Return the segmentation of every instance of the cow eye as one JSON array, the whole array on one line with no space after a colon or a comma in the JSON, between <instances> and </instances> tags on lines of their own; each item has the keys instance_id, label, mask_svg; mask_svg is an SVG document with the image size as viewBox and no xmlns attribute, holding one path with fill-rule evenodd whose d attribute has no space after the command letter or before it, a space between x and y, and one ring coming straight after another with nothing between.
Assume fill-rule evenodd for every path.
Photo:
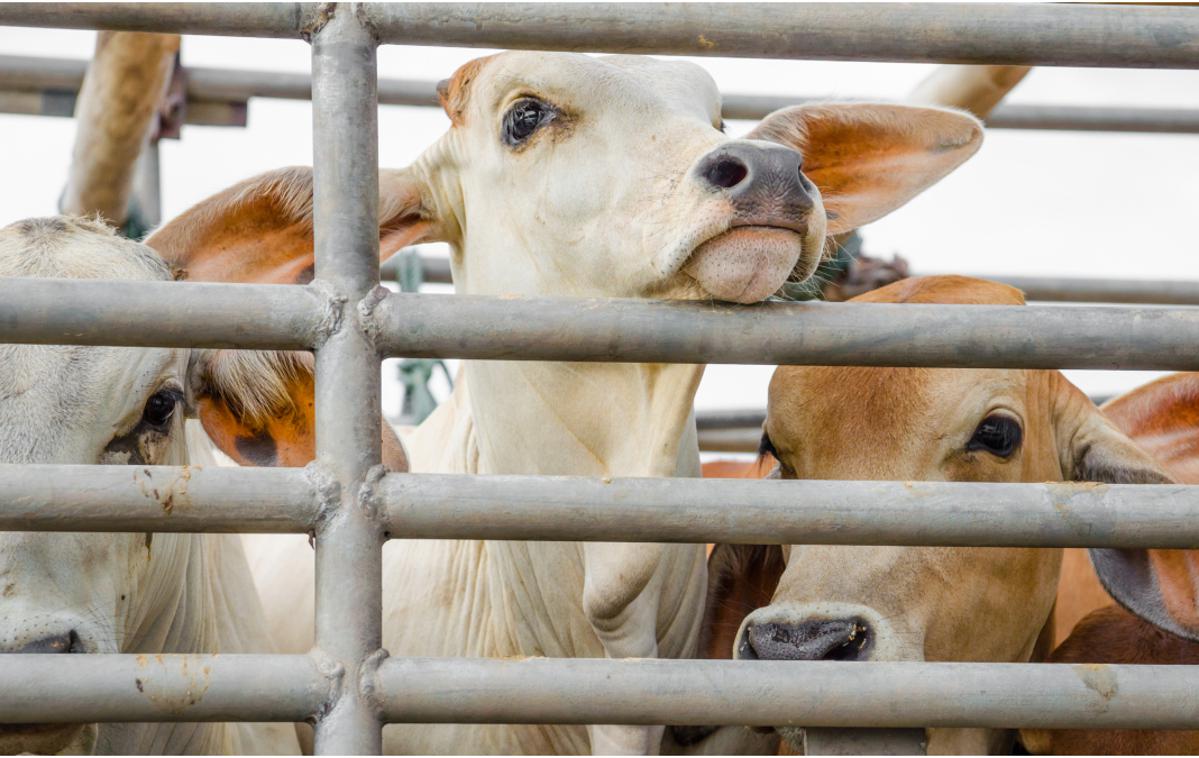
<instances>
[{"instance_id":1,"label":"cow eye","mask_svg":"<svg viewBox=\"0 0 1199 758\"><path fill-rule=\"evenodd\" d=\"M966 447L966 451L974 451L983 450L1003 458L1010 457L1020 445L1022 438L1022 430L1018 421L1009 415L993 414L984 419L977 427Z\"/></svg>"},{"instance_id":2,"label":"cow eye","mask_svg":"<svg viewBox=\"0 0 1199 758\"><path fill-rule=\"evenodd\" d=\"M759 445L758 453L759 457L767 455L778 458L777 452L772 441L767 433L763 432Z\"/></svg>"},{"instance_id":3,"label":"cow eye","mask_svg":"<svg viewBox=\"0 0 1199 758\"><path fill-rule=\"evenodd\" d=\"M145 425L161 429L166 427L172 419L176 408L181 399L181 395L178 391L170 389L163 389L153 394L148 400L144 408L142 420Z\"/></svg>"},{"instance_id":4,"label":"cow eye","mask_svg":"<svg viewBox=\"0 0 1199 758\"><path fill-rule=\"evenodd\" d=\"M504 116L502 132L503 141L508 145L514 147L524 143L538 128L554 119L558 112L552 106L534 98L523 98L512 105Z\"/></svg>"}]
</instances>

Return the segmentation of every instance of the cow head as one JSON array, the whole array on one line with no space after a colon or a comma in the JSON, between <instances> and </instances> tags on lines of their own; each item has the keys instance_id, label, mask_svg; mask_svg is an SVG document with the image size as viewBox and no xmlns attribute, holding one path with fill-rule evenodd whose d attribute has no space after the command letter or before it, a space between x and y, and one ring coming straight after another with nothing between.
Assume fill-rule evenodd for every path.
<instances>
[{"instance_id":1,"label":"cow head","mask_svg":"<svg viewBox=\"0 0 1199 758\"><path fill-rule=\"evenodd\" d=\"M183 418L194 412L220 449L247 465L300 466L313 458L311 355L306 353L73 346L0 345L0 464L47 464L178 465L189 463ZM180 618L197 615L197 576L215 570L198 534L0 533L0 653L220 652L188 648L197 641L180 631L180 624L216 625L217 618ZM235 189L204 202L166 227L145 245L123 239L98 222L62 217L28 220L0 229L0 276L169 282L191 265L208 279L237 278L242 281L285 281L278 255L311 256L311 229L256 203L279 199L265 191L242 197ZM55 752L94 733L79 726L0 726L0 752ZM403 468L402 452L387 429L386 460L393 468ZM276 187L279 173L262 180ZM221 253L231 256L222 274Z\"/></svg>"},{"instance_id":2,"label":"cow head","mask_svg":"<svg viewBox=\"0 0 1199 758\"><path fill-rule=\"evenodd\" d=\"M1145 453L1111 425L1093 404L1058 372L1040 370L825 367L780 367L772 378L763 445L779 462L776 476L786 479L902 480L965 482L1145 481L1165 479ZM792 660L1026 661L1050 611L1056 591L1060 549L795 545L782 548L720 546L713 552L713 586L719 589L709 608L709 625L737 627L733 655L743 659ZM960 277L930 277L905 280L860 297L857 301L1022 305L1021 293L1003 285ZM746 614L745 601L757 605L767 596L770 603ZM787 739L799 741L796 730L781 730ZM746 598L727 596L730 589L748 594Z\"/></svg>"},{"instance_id":3,"label":"cow head","mask_svg":"<svg viewBox=\"0 0 1199 758\"><path fill-rule=\"evenodd\" d=\"M860 103L801 106L773 113L742 140L724 134L718 91L709 76L694 64L635 56L596 57L566 53L509 52L469 62L439 89L453 127L407 170L383 172L383 193L405 212L385 221L396 242L450 241L457 291L478 294L560 294L586 296L708 298L749 303L771 296L790 276L803 280L813 272L825 248L826 237L876 219L934 183L975 152L981 141L980 123L966 114L934 108Z\"/></svg>"}]
</instances>

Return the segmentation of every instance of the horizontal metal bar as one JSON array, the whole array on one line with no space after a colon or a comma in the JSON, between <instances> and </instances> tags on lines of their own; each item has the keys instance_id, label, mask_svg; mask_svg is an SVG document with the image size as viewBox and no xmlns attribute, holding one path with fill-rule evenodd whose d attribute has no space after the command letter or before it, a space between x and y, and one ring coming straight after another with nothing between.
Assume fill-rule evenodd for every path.
<instances>
[{"instance_id":1,"label":"horizontal metal bar","mask_svg":"<svg viewBox=\"0 0 1199 758\"><path fill-rule=\"evenodd\" d=\"M733 306L710 303L604 299L521 298L393 293L380 303L374 315L380 327L379 347L390 356L468 358L472 359L826 365L1199 370L1199 309L1115 306L1015 306L807 302Z\"/></svg>"},{"instance_id":2,"label":"horizontal metal bar","mask_svg":"<svg viewBox=\"0 0 1199 758\"><path fill-rule=\"evenodd\" d=\"M1199 134L1199 109L1151 108L1112 106L1076 106L1041 104L1002 104L985 119L989 128ZM187 67L188 123L215 125L245 125L244 111L236 124L236 108L244 109L245 101L255 97L304 100L311 98L311 77L304 73ZM0 93L0 108L5 112L35 113L17 95L34 96L26 89L43 93L50 99L43 115L62 115L59 100L78 90L87 67L87 60L0 55L0 90L13 90ZM810 96L729 94L722 95L724 118L758 120L776 110L796 104L829 99ZM378 82L380 104L428 107L439 107L435 81L382 78ZM210 111L220 105L231 111L226 118L218 120Z\"/></svg>"},{"instance_id":3,"label":"horizontal metal bar","mask_svg":"<svg viewBox=\"0 0 1199 758\"><path fill-rule=\"evenodd\" d=\"M222 36L299 38L312 17L317 4L249 2L233 3L113 3L95 4L83 2L71 3L19 2L0 6L0 25L218 35Z\"/></svg>"},{"instance_id":4,"label":"horizontal metal bar","mask_svg":"<svg viewBox=\"0 0 1199 758\"><path fill-rule=\"evenodd\" d=\"M76 99L75 92L46 90L29 92L0 90L0 113L5 114L73 118ZM245 103L234 102L193 100L188 102L183 121L188 125L245 127L247 123L247 109Z\"/></svg>"},{"instance_id":5,"label":"horizontal metal bar","mask_svg":"<svg viewBox=\"0 0 1199 758\"><path fill-rule=\"evenodd\" d=\"M777 544L835 544L1057 547L1061 546L1199 548L1199 488L1182 485L1020 484L919 482L641 478L602 479L578 477L488 476L406 474L385 476L380 488L387 529L392 537L413 538L662 542L722 542Z\"/></svg>"},{"instance_id":6,"label":"horizontal metal bar","mask_svg":"<svg viewBox=\"0 0 1199 758\"><path fill-rule=\"evenodd\" d=\"M851 662L535 659L512 660L433 658L384 660L377 674L383 715L388 722L638 724L740 724L761 726L1071 728L1199 729L1199 668L1192 666Z\"/></svg>"},{"instance_id":7,"label":"horizontal metal bar","mask_svg":"<svg viewBox=\"0 0 1199 758\"><path fill-rule=\"evenodd\" d=\"M170 467L0 464L0 530L77 531L232 532L305 532L312 529L319 515L314 485L303 468L207 468L199 466Z\"/></svg>"},{"instance_id":8,"label":"horizontal metal bar","mask_svg":"<svg viewBox=\"0 0 1199 758\"><path fill-rule=\"evenodd\" d=\"M706 452L737 453L756 453L760 446L762 431L760 425L755 427L735 428L698 429L698 442L700 450Z\"/></svg>"},{"instance_id":9,"label":"horizontal metal bar","mask_svg":"<svg viewBox=\"0 0 1199 758\"><path fill-rule=\"evenodd\" d=\"M519 3L371 4L366 11L382 42L403 44L739 57L1079 66L1189 68L1199 65L1199 18L1187 8L1029 4L914 3L708 4Z\"/></svg>"},{"instance_id":10,"label":"horizontal metal bar","mask_svg":"<svg viewBox=\"0 0 1199 758\"><path fill-rule=\"evenodd\" d=\"M1183 280L1153 280L1062 277L1025 277L1000 275L981 277L1008 284L1022 290L1029 301L1117 303L1157 305L1199 305L1199 282Z\"/></svg>"},{"instance_id":11,"label":"horizontal metal bar","mask_svg":"<svg viewBox=\"0 0 1199 758\"><path fill-rule=\"evenodd\" d=\"M284 349L306 349L315 345L333 321L326 300L313 288L301 286L19 278L0 278L0 343L69 344L88 345Z\"/></svg>"},{"instance_id":12,"label":"horizontal metal bar","mask_svg":"<svg viewBox=\"0 0 1199 758\"><path fill-rule=\"evenodd\" d=\"M696 411L696 418L697 429L701 431L734 429L738 430L748 428L760 428L766 417L765 411L760 409L724 409L720 410Z\"/></svg>"},{"instance_id":13,"label":"horizontal metal bar","mask_svg":"<svg viewBox=\"0 0 1199 758\"><path fill-rule=\"evenodd\" d=\"M211 655L11 654L0 656L0 723L158 722L201 722L224 721L293 722L311 718L330 697L331 681L319 672L313 659L306 655Z\"/></svg>"},{"instance_id":14,"label":"horizontal metal bar","mask_svg":"<svg viewBox=\"0 0 1199 758\"><path fill-rule=\"evenodd\" d=\"M1082 277L1033 277L979 274L974 276L1011 285L1022 290L1029 301L1113 303L1155 305L1199 305L1199 281L1174 280L1110 279ZM449 260L443 256L426 255L421 258L424 281L428 283L453 284ZM383 265L381 274L384 278L393 279L397 276L398 259L394 257ZM1196 131L1199 132L1199 109L1196 113ZM921 272L913 275L928 275L933 272Z\"/></svg>"},{"instance_id":15,"label":"horizontal metal bar","mask_svg":"<svg viewBox=\"0 0 1199 758\"><path fill-rule=\"evenodd\" d=\"M760 4L652 4L412 3L408 4L368 4L363 11L381 41L398 44L743 57L1035 65L1188 68L1199 66L1199 18L1186 7L1029 4L913 3L881 5L864 3ZM311 4L274 4L68 3L57 6L35 3L0 4L0 24L252 36L296 37L320 22Z\"/></svg>"}]
</instances>

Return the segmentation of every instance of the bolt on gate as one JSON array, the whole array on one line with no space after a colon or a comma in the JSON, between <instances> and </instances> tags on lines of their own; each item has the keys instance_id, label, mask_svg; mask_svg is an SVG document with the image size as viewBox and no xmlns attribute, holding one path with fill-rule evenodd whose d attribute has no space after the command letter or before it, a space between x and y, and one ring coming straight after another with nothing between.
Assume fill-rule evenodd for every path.
<instances>
[{"instance_id":1,"label":"bolt on gate","mask_svg":"<svg viewBox=\"0 0 1199 758\"><path fill-rule=\"evenodd\" d=\"M0 24L311 39L313 55L316 280L309 286L0 280L0 343L309 349L316 352L317 461L306 469L197 470L191 474L186 505L167 513L114 466L0 466L0 528L9 530L316 532L316 653L307 655L164 656L145 670L132 655L13 655L0 666L0 721L314 721L319 753L378 753L384 722L449 722L802 725L833 727L920 727L1199 728L1199 672L1186 666L1110 666L1110 686L1094 689L1072 666L1041 664L775 662L563 659L394 659L381 652L381 545L388 537L568 540L1199 548L1199 488L1168 485L1120 486L869 482L652 480L385 474L380 466L379 366L382 355L486 359L972 367L1199 369L1199 309L1140 307L968 306L806 303L740 307L698 304L389 294L378 286L376 45L390 43L731 56L1182 68L1199 68L1199 10L1155 7L899 5L593 5L16 4L0 6ZM165 711L135 690L135 675L168 697L190 693L189 668L208 667L211 684L187 705Z\"/></svg>"}]
</instances>

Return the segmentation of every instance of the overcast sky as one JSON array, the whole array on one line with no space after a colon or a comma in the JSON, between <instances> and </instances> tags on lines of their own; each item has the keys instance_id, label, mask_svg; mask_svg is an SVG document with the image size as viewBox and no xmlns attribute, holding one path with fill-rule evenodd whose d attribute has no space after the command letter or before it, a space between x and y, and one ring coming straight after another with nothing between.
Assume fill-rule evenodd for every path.
<instances>
[{"instance_id":1,"label":"overcast sky","mask_svg":"<svg viewBox=\"0 0 1199 758\"><path fill-rule=\"evenodd\" d=\"M1199 188L1199 136L1128 135L998 130L990 131L979 154L946 180L891 216L863 229L868 253L906 256L918 272L1199 279L1199 260L1194 239ZM182 141L164 141L162 148L164 218L170 218L193 203L247 176L286 164L311 164L311 110L309 102L252 100L247 129L185 126ZM924 65L773 61L695 58L714 78L723 92L899 99L933 67ZM74 128L70 119L0 115L3 223L53 213L67 170ZM1010 102L1199 108L1199 72L1046 68L1034 70L1010 97ZM184 65L308 72L310 48L302 41L189 37L183 43ZM380 155L383 166L405 166L448 127L448 121L439 109L386 106L380 112ZM699 408L762 407L771 367L714 367L710 366L696 402ZM492 51L388 46L379 50L380 76L434 80L446 77L461 63ZM0 27L0 54L90 58L94 33ZM1067 372L1088 392L1108 394L1136 386L1157 374L1146 372ZM731 121L730 133L744 133L751 124Z\"/></svg>"}]
</instances>

